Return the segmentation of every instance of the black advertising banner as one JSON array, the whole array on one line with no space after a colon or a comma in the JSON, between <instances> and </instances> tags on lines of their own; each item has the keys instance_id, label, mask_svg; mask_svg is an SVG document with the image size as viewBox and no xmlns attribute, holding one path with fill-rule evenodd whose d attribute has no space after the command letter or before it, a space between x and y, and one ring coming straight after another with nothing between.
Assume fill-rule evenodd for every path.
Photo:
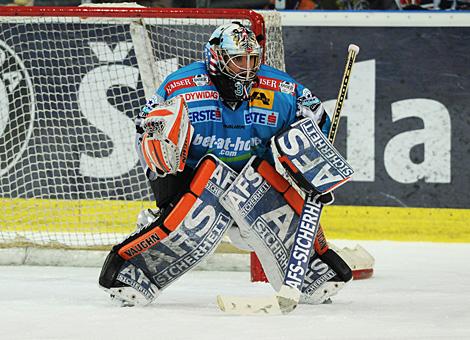
<instances>
[{"instance_id":1,"label":"black advertising banner","mask_svg":"<svg viewBox=\"0 0 470 340\"><path fill-rule=\"evenodd\" d=\"M361 49L352 72L352 77L336 143L337 147L356 171L353 181L338 189L336 203L340 205L363 205L380 206L470 208L470 84L470 27L284 27L286 69L294 78L308 87L325 103L331 113L338 93L349 43L357 44Z\"/></svg>"},{"instance_id":2,"label":"black advertising banner","mask_svg":"<svg viewBox=\"0 0 470 340\"><path fill-rule=\"evenodd\" d=\"M470 132L470 28L432 27L286 27L284 31L284 46L287 71L321 98L331 113L343 72L348 45L355 42L361 49L355 65L336 145L355 170L354 180L337 191L337 205L352 205L468 208L470 204L469 150ZM53 33L61 45L53 46L47 42L48 28L32 29L3 23L0 43L0 156L0 198L105 199L144 200L150 198L148 185L140 169L134 146L134 131L133 120L145 99L141 76L138 71L134 46L130 34L118 26L100 24L98 29L71 34L74 27L64 27ZM190 54L200 47L193 44ZM60 81L47 81L58 76ZM61 74L50 73L53 68Z\"/></svg>"},{"instance_id":3,"label":"black advertising banner","mask_svg":"<svg viewBox=\"0 0 470 340\"><path fill-rule=\"evenodd\" d=\"M151 200L150 187L140 166L135 148L135 127L134 120L146 100L144 88L136 56L137 46L141 41L133 37L128 23L114 22L81 22L77 19L57 18L38 20L6 18L0 24L0 198L7 198L92 199ZM174 39L185 42L186 49L181 52L181 65L200 59L203 53L203 44L198 44L195 36L202 34L204 40L216 26L206 27L193 24L184 32L172 30ZM175 51L164 47L171 47L168 32L172 27L150 25L145 32L150 36L164 36L162 47L153 49L154 57L162 62L158 65L168 73L177 69L177 61L171 58ZM161 80L164 76L154 75Z\"/></svg>"}]
</instances>

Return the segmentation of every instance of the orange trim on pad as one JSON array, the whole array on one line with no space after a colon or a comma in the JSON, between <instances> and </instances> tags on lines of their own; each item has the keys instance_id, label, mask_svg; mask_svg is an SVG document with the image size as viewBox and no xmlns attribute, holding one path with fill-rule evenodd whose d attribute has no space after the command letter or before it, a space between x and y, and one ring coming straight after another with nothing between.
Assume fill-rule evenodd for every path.
<instances>
[{"instance_id":1,"label":"orange trim on pad","mask_svg":"<svg viewBox=\"0 0 470 340\"><path fill-rule=\"evenodd\" d=\"M191 191L192 192L199 197L202 193L215 170L217 166L214 160L207 158L197 167L197 170L189 186Z\"/></svg>"},{"instance_id":2,"label":"orange trim on pad","mask_svg":"<svg viewBox=\"0 0 470 340\"><path fill-rule=\"evenodd\" d=\"M168 230L173 231L177 228L184 219L196 201L197 197L190 193L185 193L165 219L163 224Z\"/></svg>"},{"instance_id":3,"label":"orange trim on pad","mask_svg":"<svg viewBox=\"0 0 470 340\"><path fill-rule=\"evenodd\" d=\"M123 259L128 260L136 256L145 251L149 248L157 244L162 239L168 235L164 231L159 228L161 227L156 227L119 249L118 253Z\"/></svg>"},{"instance_id":4,"label":"orange trim on pad","mask_svg":"<svg viewBox=\"0 0 470 340\"><path fill-rule=\"evenodd\" d=\"M299 170L287 157L287 156L283 155L285 156L278 157L278 159L281 163L287 165L293 172L294 173L298 173L299 171Z\"/></svg>"},{"instance_id":5,"label":"orange trim on pad","mask_svg":"<svg viewBox=\"0 0 470 340\"><path fill-rule=\"evenodd\" d=\"M283 178L268 162L263 160L260 163L257 169L257 172L260 173L263 178L276 190L281 193L284 193L288 189L290 185L288 181Z\"/></svg>"},{"instance_id":6,"label":"orange trim on pad","mask_svg":"<svg viewBox=\"0 0 470 340\"><path fill-rule=\"evenodd\" d=\"M304 202L303 198L302 197L293 187L289 187L289 189L283 194L284 198L299 216L301 214Z\"/></svg>"},{"instance_id":7,"label":"orange trim on pad","mask_svg":"<svg viewBox=\"0 0 470 340\"><path fill-rule=\"evenodd\" d=\"M157 106L157 108L149 112L147 116L146 117L153 117L166 116L175 114L171 111L166 109L158 108Z\"/></svg>"},{"instance_id":8,"label":"orange trim on pad","mask_svg":"<svg viewBox=\"0 0 470 340\"><path fill-rule=\"evenodd\" d=\"M319 254L320 255L324 254L329 248L328 244L325 237L323 230L321 225L319 223L318 231L314 242L314 246L315 252Z\"/></svg>"}]
</instances>

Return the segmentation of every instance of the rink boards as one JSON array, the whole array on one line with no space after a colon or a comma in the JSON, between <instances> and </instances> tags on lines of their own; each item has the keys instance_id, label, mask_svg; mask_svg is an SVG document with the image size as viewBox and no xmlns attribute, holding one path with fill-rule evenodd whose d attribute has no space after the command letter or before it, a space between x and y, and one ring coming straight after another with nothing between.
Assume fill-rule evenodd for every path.
<instances>
[{"instance_id":1,"label":"rink boards","mask_svg":"<svg viewBox=\"0 0 470 340\"><path fill-rule=\"evenodd\" d=\"M119 241L123 236L133 231L136 217L141 209L153 207L151 202L135 201L118 201L86 200L80 201L66 200L16 199L0 199L0 203L6 211L11 210L10 219L15 222L11 227L2 226L3 238L10 233L16 237L16 233L23 234L26 240L35 241L40 238L42 232L53 233L57 243L66 242L61 240L60 234L76 233L76 243L69 246L80 247L80 238L85 240L88 233L97 248L104 245L111 245ZM324 227L326 236L331 239L373 240L417 241L440 242L470 242L470 229L468 225L470 218L470 209L426 208L376 207L368 206L337 206L333 205L325 208L322 215L321 222ZM35 212L35 218L27 217L29 212ZM22 209L14 209L20 205Z\"/></svg>"}]
</instances>

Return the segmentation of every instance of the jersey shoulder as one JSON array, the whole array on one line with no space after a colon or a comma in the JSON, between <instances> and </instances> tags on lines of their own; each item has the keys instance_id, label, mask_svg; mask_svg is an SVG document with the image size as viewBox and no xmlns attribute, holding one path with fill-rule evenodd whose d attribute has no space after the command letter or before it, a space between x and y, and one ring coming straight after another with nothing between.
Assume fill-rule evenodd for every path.
<instances>
[{"instance_id":1,"label":"jersey shoulder","mask_svg":"<svg viewBox=\"0 0 470 340\"><path fill-rule=\"evenodd\" d=\"M261 66L257 74L258 78L258 81L255 87L258 88L270 90L277 92L283 92L283 93L295 95L297 89L303 86L294 80L290 75L285 72L269 66L267 65L261 65Z\"/></svg>"},{"instance_id":2,"label":"jersey shoulder","mask_svg":"<svg viewBox=\"0 0 470 340\"><path fill-rule=\"evenodd\" d=\"M210 87L211 83L207 70L203 62L194 62L175 71L169 75L161 85L158 92L161 96L165 98L185 92L190 91L195 88L202 89L206 89Z\"/></svg>"}]
</instances>

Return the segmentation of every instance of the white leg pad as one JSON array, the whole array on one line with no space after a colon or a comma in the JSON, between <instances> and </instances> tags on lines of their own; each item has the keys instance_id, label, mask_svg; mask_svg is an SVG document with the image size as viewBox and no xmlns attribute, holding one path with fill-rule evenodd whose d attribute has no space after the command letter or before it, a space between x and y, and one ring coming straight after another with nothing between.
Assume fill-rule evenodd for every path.
<instances>
[{"instance_id":1,"label":"white leg pad","mask_svg":"<svg viewBox=\"0 0 470 340\"><path fill-rule=\"evenodd\" d=\"M302 294L300 299L300 303L309 304L321 304L326 302L332 296L337 294L337 292L343 288L345 284L344 282L334 282L328 281L323 284L316 290L310 295Z\"/></svg>"},{"instance_id":2,"label":"white leg pad","mask_svg":"<svg viewBox=\"0 0 470 340\"><path fill-rule=\"evenodd\" d=\"M141 293L135 289L131 287L119 287L109 288L109 289L101 287L107 292L109 293L112 301L123 307L144 306L149 304L153 301L155 297L153 298L147 298Z\"/></svg>"}]
</instances>

